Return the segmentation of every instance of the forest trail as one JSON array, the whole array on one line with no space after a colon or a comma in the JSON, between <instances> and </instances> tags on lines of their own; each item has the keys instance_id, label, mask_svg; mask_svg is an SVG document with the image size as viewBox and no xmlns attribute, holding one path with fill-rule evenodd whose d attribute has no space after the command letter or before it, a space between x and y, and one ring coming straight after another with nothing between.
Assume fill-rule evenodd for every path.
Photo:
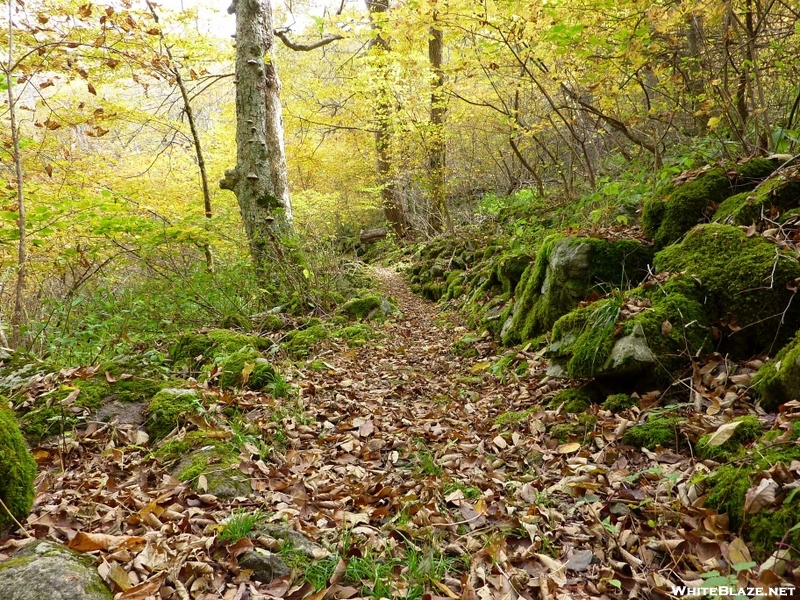
<instances>
[{"instance_id":1,"label":"forest trail","mask_svg":"<svg viewBox=\"0 0 800 600\"><path fill-rule=\"evenodd\" d=\"M479 339L460 323L458 315L413 295L397 272L376 268L384 293L397 299L401 313L375 325L375 337L356 349L332 338L320 345L317 353L285 374L296 391L287 399L247 390L232 392L190 382L202 395L205 414L172 432L176 440L197 428L209 439L240 440L239 469L249 477L252 493L229 500L206 493L204 475L185 484L175 479L175 464L161 458L136 425L90 423L73 436L50 439L33 450L39 464L38 496L26 527L31 536L57 538L79 550L100 553L106 576L136 584L121 599L251 600L325 598L546 598L596 598L622 590L631 598L667 584L658 569L672 568L681 558L672 551L681 544L700 544L706 553L728 547L726 539L688 539L685 524L710 515L684 507L676 511L676 493L686 493L694 462L670 451L645 452L615 443L631 420L594 407L582 414L569 414L549 401L565 384L544 377L544 362L533 353L498 348L489 338ZM239 511L257 511L264 519L296 531L329 550L312 559L263 536L228 546L218 538L228 519ZM253 546L278 552L293 571L268 583L249 580L236 558ZM6 554L26 541L20 533L0 547ZM527 362L525 376L516 373Z\"/></svg>"}]
</instances>

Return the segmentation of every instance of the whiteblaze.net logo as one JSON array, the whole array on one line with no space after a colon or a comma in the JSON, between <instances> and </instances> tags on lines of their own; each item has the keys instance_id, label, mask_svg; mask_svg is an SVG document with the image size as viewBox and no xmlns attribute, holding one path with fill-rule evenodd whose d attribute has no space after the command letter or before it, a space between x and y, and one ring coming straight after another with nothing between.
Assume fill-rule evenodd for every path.
<instances>
[{"instance_id":1,"label":"whiteblaze.net logo","mask_svg":"<svg viewBox=\"0 0 800 600\"><path fill-rule=\"evenodd\" d=\"M755 597L759 596L778 597L790 597L795 595L796 588L782 587L771 587L767 588L757 587L742 587L724 586L704 587L672 586L672 594L679 597L693 597L712 596L723 597L727 596L738 597Z\"/></svg>"}]
</instances>

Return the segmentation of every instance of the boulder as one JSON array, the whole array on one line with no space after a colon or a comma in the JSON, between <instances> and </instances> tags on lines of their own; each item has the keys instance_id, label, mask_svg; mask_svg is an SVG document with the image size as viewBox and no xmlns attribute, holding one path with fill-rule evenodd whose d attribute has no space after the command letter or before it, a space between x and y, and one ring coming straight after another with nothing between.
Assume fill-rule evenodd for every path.
<instances>
[{"instance_id":1,"label":"boulder","mask_svg":"<svg viewBox=\"0 0 800 600\"><path fill-rule=\"evenodd\" d=\"M595 289L600 293L625 285L632 281L637 283L643 279L652 258L652 250L633 239L613 241L591 238L562 238L558 236L552 236L543 242L534 264L528 267L517 288L517 294L511 314L506 320L501 331L502 341L507 344L520 343L534 338L550 330L556 320L573 309Z\"/></svg>"},{"instance_id":2,"label":"boulder","mask_svg":"<svg viewBox=\"0 0 800 600\"><path fill-rule=\"evenodd\" d=\"M703 307L711 322L720 325L721 349L739 359L782 347L800 327L800 304L794 297L800 277L800 264L795 255L758 236L750 237L739 228L720 224L704 224L696 227L688 233L682 243L671 246L656 255L655 265L658 272L683 273L699 282L702 293Z\"/></svg>"},{"instance_id":3,"label":"boulder","mask_svg":"<svg viewBox=\"0 0 800 600\"><path fill-rule=\"evenodd\" d=\"M761 400L761 406L767 410L774 410L780 405L791 400L800 400L800 334L798 334L793 341L782 349L774 359L764 364L753 379L752 386L755 393Z\"/></svg>"},{"instance_id":4,"label":"boulder","mask_svg":"<svg viewBox=\"0 0 800 600\"><path fill-rule=\"evenodd\" d=\"M223 442L211 439L207 445L192 450L182 458L172 470L172 474L180 480L189 482L194 490L227 499L249 495L252 491L249 480L239 469L239 453Z\"/></svg>"},{"instance_id":5,"label":"boulder","mask_svg":"<svg viewBox=\"0 0 800 600\"><path fill-rule=\"evenodd\" d=\"M229 355L223 357L218 361L219 373L219 386L224 389L229 389L246 387L253 390L262 390L275 381L276 371L269 361L262 356L260 352L251 347L242 349Z\"/></svg>"},{"instance_id":6,"label":"boulder","mask_svg":"<svg viewBox=\"0 0 800 600\"><path fill-rule=\"evenodd\" d=\"M278 577L289 575L291 571L284 561L277 555L267 551L259 549L243 553L238 559L239 566L252 571L252 578L257 581L267 583Z\"/></svg>"},{"instance_id":7,"label":"boulder","mask_svg":"<svg viewBox=\"0 0 800 600\"><path fill-rule=\"evenodd\" d=\"M660 196L645 203L643 210L642 221L644 231L647 236L653 239L657 248L662 248L677 241L705 216L709 216L715 207L731 196L743 192L754 189L759 182L770 175L778 164L770 160L758 158L736 165L729 169L720 167L707 170L695 175L690 180L669 186Z\"/></svg>"},{"instance_id":8,"label":"boulder","mask_svg":"<svg viewBox=\"0 0 800 600\"><path fill-rule=\"evenodd\" d=\"M0 401L0 499L3 503L0 507L0 535L15 525L15 521L23 521L31 509L35 492L33 484L37 471L37 465L26 444L21 433L14 413L5 405L5 401Z\"/></svg>"},{"instance_id":9,"label":"boulder","mask_svg":"<svg viewBox=\"0 0 800 600\"><path fill-rule=\"evenodd\" d=\"M715 221L740 225L749 225L765 218L776 220L787 211L798 208L800 204L800 165L796 165L776 173L764 181L753 190L740 193L728 198L718 207L713 217Z\"/></svg>"},{"instance_id":10,"label":"boulder","mask_svg":"<svg viewBox=\"0 0 800 600\"><path fill-rule=\"evenodd\" d=\"M153 444L168 435L174 428L187 422L190 417L201 414L203 407L198 393L192 389L184 389L166 388L157 393L149 402L146 411L147 418L146 423L147 431Z\"/></svg>"},{"instance_id":11,"label":"boulder","mask_svg":"<svg viewBox=\"0 0 800 600\"><path fill-rule=\"evenodd\" d=\"M3 600L112 600L113 596L99 576L91 557L77 553L61 545L40 539L18 550L10 559L0 563L0 588Z\"/></svg>"}]
</instances>

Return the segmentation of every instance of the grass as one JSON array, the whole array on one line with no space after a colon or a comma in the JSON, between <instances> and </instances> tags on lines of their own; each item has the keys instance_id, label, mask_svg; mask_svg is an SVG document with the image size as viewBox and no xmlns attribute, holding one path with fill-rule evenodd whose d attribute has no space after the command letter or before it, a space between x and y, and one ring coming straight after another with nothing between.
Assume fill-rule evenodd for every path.
<instances>
[{"instance_id":1,"label":"grass","mask_svg":"<svg viewBox=\"0 0 800 600\"><path fill-rule=\"evenodd\" d=\"M259 510L251 512L240 510L232 515L226 522L224 526L218 535L218 540L227 544L233 544L237 542L241 539L247 537L256 526L267 516Z\"/></svg>"}]
</instances>

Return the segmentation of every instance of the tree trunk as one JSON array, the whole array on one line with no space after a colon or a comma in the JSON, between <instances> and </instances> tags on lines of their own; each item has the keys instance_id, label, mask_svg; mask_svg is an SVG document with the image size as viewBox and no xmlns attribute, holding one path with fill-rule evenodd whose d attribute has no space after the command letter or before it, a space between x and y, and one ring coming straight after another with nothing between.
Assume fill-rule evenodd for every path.
<instances>
[{"instance_id":1,"label":"tree trunk","mask_svg":"<svg viewBox=\"0 0 800 600\"><path fill-rule=\"evenodd\" d=\"M447 204L445 174L446 146L444 125L446 114L446 103L444 95L444 88L445 76L442 66L443 62L443 30L436 25L437 13L434 8L433 17L433 24L429 30L428 47L428 55L433 77L431 99L430 134L431 138L429 160L430 195L431 213L431 228L438 233L444 227L451 233L453 228Z\"/></svg>"},{"instance_id":2,"label":"tree trunk","mask_svg":"<svg viewBox=\"0 0 800 600\"><path fill-rule=\"evenodd\" d=\"M15 170L18 219L17 223L19 236L17 251L17 267L14 308L11 324L12 328L12 345L15 349L21 347L23 340L22 327L25 321L24 300L24 291L26 280L27 252L27 229L22 162L20 151L20 138L16 115L16 106L13 91L13 79L12 75L14 44L12 21L13 17L13 3L9 1L8 12L8 62L4 69L6 80L12 147L12 153Z\"/></svg>"},{"instance_id":3,"label":"tree trunk","mask_svg":"<svg viewBox=\"0 0 800 600\"><path fill-rule=\"evenodd\" d=\"M404 236L408 228L407 220L395 185L392 160L392 117L393 111L391 103L388 76L385 66L380 66L379 71L379 87L376 108L377 125L376 130L376 142L377 170L381 186L381 194L384 216L398 237ZM379 54L378 60L383 61L383 54L387 54L391 49L388 41L382 34L376 21L376 15L382 15L388 12L388 0L366 0L369 13L373 26L379 31L371 44L372 51Z\"/></svg>"},{"instance_id":4,"label":"tree trunk","mask_svg":"<svg viewBox=\"0 0 800 600\"><path fill-rule=\"evenodd\" d=\"M233 170L226 171L220 187L234 192L237 198L256 271L261 277L268 272L271 253L269 249L277 231L292 229L292 217L284 148L282 114L279 96L280 85L275 66L273 43L274 38L270 0L236 0L228 10L236 13L236 124L237 164Z\"/></svg>"}]
</instances>

